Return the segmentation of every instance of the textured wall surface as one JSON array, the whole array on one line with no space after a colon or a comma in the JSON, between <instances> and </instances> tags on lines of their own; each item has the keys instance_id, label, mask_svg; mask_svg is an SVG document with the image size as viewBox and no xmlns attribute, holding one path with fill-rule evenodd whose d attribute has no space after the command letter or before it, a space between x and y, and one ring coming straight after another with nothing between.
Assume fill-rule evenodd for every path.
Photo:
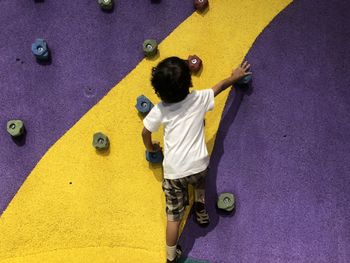
<instances>
[{"instance_id":1,"label":"textured wall surface","mask_svg":"<svg viewBox=\"0 0 350 263\"><path fill-rule=\"evenodd\" d=\"M52 145L115 85L143 59L142 44L145 38L154 38L161 42L173 29L194 11L190 0L177 3L173 1L165 1L161 4L154 4L150 1L138 1L137 5L132 1L116 1L115 11L109 14L101 11L96 1L34 1L6 0L1 2L0 15L0 87L1 91L0 106L0 122L2 129L0 133L0 163L1 167L0 180L0 214L1 214L30 172L48 149ZM21 148L17 147L7 135L3 128L8 120L19 118L24 120L28 131L26 139ZM46 39L51 50L53 59L51 65L38 65L30 51L31 45L37 37Z\"/></svg>"},{"instance_id":2,"label":"textured wall surface","mask_svg":"<svg viewBox=\"0 0 350 263\"><path fill-rule=\"evenodd\" d=\"M229 96L212 155L208 189L208 200L212 222L208 229L200 229L189 219L181 242L190 256L209 260L216 263L241 262L294 262L341 263L350 262L350 79L349 75L350 61L349 45L350 41L350 1L306 1L295 1L282 12L278 16L258 38L247 57L253 65L254 79L254 89L251 96L233 92ZM218 216L214 206L218 194L226 191L236 193L237 205L235 216Z\"/></svg>"},{"instance_id":3,"label":"textured wall surface","mask_svg":"<svg viewBox=\"0 0 350 263\"><path fill-rule=\"evenodd\" d=\"M198 54L204 61L203 71L193 78L194 88L206 88L227 75L247 55L253 65L254 89L250 96L228 91L218 97L215 110L207 116L206 134L209 148L212 152L211 171L208 181L208 200L212 221L208 229L200 229L188 219L180 241L188 257L219 263L244 262L346 262L350 261L349 174L349 78L345 75L350 62L347 44L349 40L349 4L345 1L296 1L287 7L289 0L240 1L234 0L210 1L210 9L204 14L193 13L192 1L139 1L137 7L134 1L119 1L113 13L108 14L100 11L95 1L78 1L62 3L47 0L42 2L1 1L1 5L0 68L1 74L0 121L3 128L9 118L22 118L27 124L28 133L25 141L16 146L4 129L0 132L0 224L0 262L142 262L149 263L164 262L164 230L165 224L164 199L161 189L161 167L149 165L144 158L144 148L140 135L142 122L134 107L137 95L144 94L154 102L158 101L149 84L150 69L163 58L174 55L185 58L190 54ZM50 65L38 65L30 52L30 45L37 36L46 37L52 50L53 59ZM232 216L219 215L215 209L216 195L224 191L234 192L238 199L236 214ZM148 37L164 40L160 46L160 54L153 59L144 60L139 44ZM105 132L111 140L110 152L98 154L91 146L92 134L97 131ZM162 133L158 132L153 139L161 140Z\"/></svg>"}]
</instances>

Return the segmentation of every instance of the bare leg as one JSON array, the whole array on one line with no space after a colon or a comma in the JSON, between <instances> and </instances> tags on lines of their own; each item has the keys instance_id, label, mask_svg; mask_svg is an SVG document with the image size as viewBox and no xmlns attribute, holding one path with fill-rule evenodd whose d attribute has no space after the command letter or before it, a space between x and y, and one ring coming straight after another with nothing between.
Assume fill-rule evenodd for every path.
<instances>
[{"instance_id":1,"label":"bare leg","mask_svg":"<svg viewBox=\"0 0 350 263\"><path fill-rule=\"evenodd\" d=\"M179 225L180 227L181 220L177 221L169 221L168 219L167 223L166 232L166 242L167 246L174 246L177 244L179 229Z\"/></svg>"}]
</instances>

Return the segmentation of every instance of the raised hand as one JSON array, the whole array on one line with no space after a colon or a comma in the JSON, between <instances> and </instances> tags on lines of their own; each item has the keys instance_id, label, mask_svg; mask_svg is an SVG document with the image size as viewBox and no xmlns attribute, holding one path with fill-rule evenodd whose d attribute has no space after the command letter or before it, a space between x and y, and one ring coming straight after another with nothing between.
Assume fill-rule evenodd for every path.
<instances>
[{"instance_id":1,"label":"raised hand","mask_svg":"<svg viewBox=\"0 0 350 263\"><path fill-rule=\"evenodd\" d=\"M251 65L246 61L244 61L241 65L232 71L231 78L235 81L236 81L248 75L250 75L253 73L250 71L250 67Z\"/></svg>"}]
</instances>

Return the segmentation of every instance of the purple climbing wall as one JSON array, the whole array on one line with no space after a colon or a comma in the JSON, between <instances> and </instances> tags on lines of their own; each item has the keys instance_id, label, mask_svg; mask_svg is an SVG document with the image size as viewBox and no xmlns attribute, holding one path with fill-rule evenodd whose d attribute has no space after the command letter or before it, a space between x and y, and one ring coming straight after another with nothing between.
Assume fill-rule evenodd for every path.
<instances>
[{"instance_id":1,"label":"purple climbing wall","mask_svg":"<svg viewBox=\"0 0 350 263\"><path fill-rule=\"evenodd\" d=\"M301 0L294 2L272 22L255 43L247 58L252 63L254 75L253 92L250 96L240 93L231 92L220 127L211 160L211 170L207 185L209 210L212 222L208 228L202 229L190 219L180 241L187 255L217 263L251 262L350 262L350 77L348 73L350 66L350 16L350 2L345 0L325 1L311 1ZM226 191L235 193L237 200L236 214L227 216L218 215L215 206L217 194Z\"/></svg>"}]
</instances>

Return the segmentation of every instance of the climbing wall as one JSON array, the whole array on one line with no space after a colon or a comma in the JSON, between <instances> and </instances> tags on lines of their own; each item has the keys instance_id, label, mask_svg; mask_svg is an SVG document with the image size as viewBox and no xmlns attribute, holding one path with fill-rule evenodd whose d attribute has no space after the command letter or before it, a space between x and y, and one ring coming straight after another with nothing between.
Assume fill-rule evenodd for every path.
<instances>
[{"instance_id":1,"label":"climbing wall","mask_svg":"<svg viewBox=\"0 0 350 263\"><path fill-rule=\"evenodd\" d=\"M349 94L345 88L349 82L344 71L349 62L346 50L346 34L340 37L341 25L346 24L346 12L350 5L342 1L327 4L269 0L260 1L212 0L208 9L202 13L195 12L192 1L143 1L137 4L118 0L112 12L102 12L95 1L78 1L63 3L51 1L1 1L0 21L4 32L0 37L0 87L4 94L0 98L0 152L0 262L165 262L165 208L161 185L162 173L160 165L151 165L146 161L141 137L142 121L135 108L136 97L143 94L158 103L149 82L151 68L164 58L174 55L185 58L196 53L204 62L203 70L192 78L196 89L207 88L228 75L247 55L254 67L253 92L249 95L226 92L218 97L215 110L207 116L206 134L209 149L212 153L211 170L208 186L208 202L212 218L211 227L201 230L188 219L180 241L190 262L302 262L311 257L317 262L345 262L349 260L348 180L345 175L348 170L349 135L346 131L349 117ZM216 214L215 200L218 193L223 191L235 192L238 201L235 217ZM37 63L30 50L31 45L38 36L47 39L53 61L41 64ZM25 122L27 133L22 141L14 142L6 131L6 121L17 118ZM109 136L111 144L109 151L101 153L92 148L92 135L99 130ZM145 38L154 38L160 43L158 56L144 60L142 43ZM326 17L335 23L318 27L320 18ZM328 62L329 78L320 65L324 58ZM316 145L324 152L318 159L312 155L320 152ZM316 136L321 130L319 124L329 133ZM334 46L338 48L332 57L328 51ZM322 102L337 101L335 108ZM155 140L161 140L162 132L155 134ZM304 242L309 243L308 249L302 252ZM337 127L336 133L331 133L330 127ZM310 60L304 64L304 58L309 56Z\"/></svg>"}]
</instances>

